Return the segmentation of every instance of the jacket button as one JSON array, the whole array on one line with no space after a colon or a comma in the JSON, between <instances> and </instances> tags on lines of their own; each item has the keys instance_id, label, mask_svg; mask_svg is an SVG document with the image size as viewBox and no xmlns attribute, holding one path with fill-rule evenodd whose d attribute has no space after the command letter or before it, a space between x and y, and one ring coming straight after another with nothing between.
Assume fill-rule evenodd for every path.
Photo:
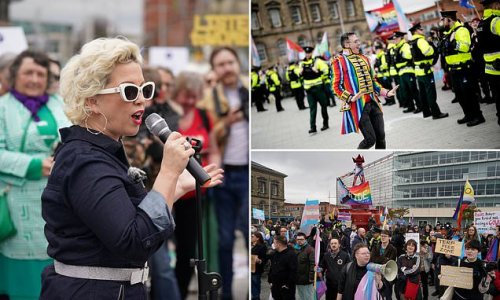
<instances>
[{"instance_id":1,"label":"jacket button","mask_svg":"<svg viewBox=\"0 0 500 300\"><path fill-rule=\"evenodd\" d=\"M148 240L146 242L146 247L150 247L151 246L151 242L152 241Z\"/></svg>"}]
</instances>

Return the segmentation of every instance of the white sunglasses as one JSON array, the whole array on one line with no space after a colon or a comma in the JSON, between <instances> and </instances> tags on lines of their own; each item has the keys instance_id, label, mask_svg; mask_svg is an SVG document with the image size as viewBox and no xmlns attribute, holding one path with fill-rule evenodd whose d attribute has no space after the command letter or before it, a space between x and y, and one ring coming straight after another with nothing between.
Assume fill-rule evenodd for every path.
<instances>
[{"instance_id":1,"label":"white sunglasses","mask_svg":"<svg viewBox=\"0 0 500 300\"><path fill-rule=\"evenodd\" d=\"M153 98L155 89L155 83L150 81L151 82L146 82L140 86L130 83L123 83L116 87L104 89L98 92L97 94L107 94L120 93L122 99L126 102L133 102L137 100L140 94L142 94L145 100L150 100Z\"/></svg>"}]
</instances>

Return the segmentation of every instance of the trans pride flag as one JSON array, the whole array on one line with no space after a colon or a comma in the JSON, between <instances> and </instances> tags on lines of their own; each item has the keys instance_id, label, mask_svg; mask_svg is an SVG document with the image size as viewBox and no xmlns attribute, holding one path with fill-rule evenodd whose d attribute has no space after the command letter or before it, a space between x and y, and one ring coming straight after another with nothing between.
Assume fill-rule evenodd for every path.
<instances>
[{"instance_id":1,"label":"trans pride flag","mask_svg":"<svg viewBox=\"0 0 500 300\"><path fill-rule=\"evenodd\" d=\"M303 232L304 233L308 236L309 236L313 226L317 224L319 220L320 216L319 209L319 200L306 200L301 221L301 223L299 231Z\"/></svg>"}]
</instances>

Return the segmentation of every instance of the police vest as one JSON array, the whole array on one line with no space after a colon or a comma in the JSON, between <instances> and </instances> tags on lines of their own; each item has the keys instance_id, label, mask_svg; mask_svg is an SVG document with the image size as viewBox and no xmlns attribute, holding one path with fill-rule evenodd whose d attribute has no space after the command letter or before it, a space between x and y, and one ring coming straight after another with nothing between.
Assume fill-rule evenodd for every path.
<instances>
[{"instance_id":1,"label":"police vest","mask_svg":"<svg viewBox=\"0 0 500 300\"><path fill-rule=\"evenodd\" d=\"M491 32L491 24L494 18L499 17L499 16L492 15L487 18L482 20L481 21L477 29L480 50L483 54L483 56L485 63L485 73L493 75L500 75L500 36L496 35Z\"/></svg>"},{"instance_id":2,"label":"police vest","mask_svg":"<svg viewBox=\"0 0 500 300\"><path fill-rule=\"evenodd\" d=\"M251 85L252 89L254 89L258 88L260 84L259 79L259 74L258 76L257 72L253 71L251 73Z\"/></svg>"},{"instance_id":3,"label":"police vest","mask_svg":"<svg viewBox=\"0 0 500 300\"><path fill-rule=\"evenodd\" d=\"M305 80L311 80L316 79L321 77L321 73L319 72L314 72L313 69L315 62L315 60L311 60L313 59L306 61L304 61L302 65L303 71L302 75Z\"/></svg>"},{"instance_id":4,"label":"police vest","mask_svg":"<svg viewBox=\"0 0 500 300\"><path fill-rule=\"evenodd\" d=\"M451 71L452 70L459 70L468 67L468 63L472 60L472 56L469 48L469 52L462 52L457 49L457 43L461 42L457 40L457 36L456 32L461 28L465 28L470 36L470 31L465 27L461 24L460 24L444 36L444 46L445 60ZM454 40L450 41L450 37L455 31L455 36Z\"/></svg>"}]
</instances>

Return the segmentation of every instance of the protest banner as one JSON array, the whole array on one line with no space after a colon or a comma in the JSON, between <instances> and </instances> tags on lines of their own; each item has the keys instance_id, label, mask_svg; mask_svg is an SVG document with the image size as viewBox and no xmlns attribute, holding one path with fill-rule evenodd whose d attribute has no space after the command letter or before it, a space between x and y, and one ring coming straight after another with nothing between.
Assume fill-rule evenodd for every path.
<instances>
[{"instance_id":1,"label":"protest banner","mask_svg":"<svg viewBox=\"0 0 500 300\"><path fill-rule=\"evenodd\" d=\"M445 286L452 286L457 288L472 289L473 285L473 268L458 267L442 265L441 268L441 272L440 285Z\"/></svg>"},{"instance_id":2,"label":"protest banner","mask_svg":"<svg viewBox=\"0 0 500 300\"><path fill-rule=\"evenodd\" d=\"M495 234L495 229L497 225L500 225L500 211L492 211L488 212L475 212L474 215L474 225L476 226L478 233L482 233Z\"/></svg>"},{"instance_id":3,"label":"protest banner","mask_svg":"<svg viewBox=\"0 0 500 300\"><path fill-rule=\"evenodd\" d=\"M260 209L253 208L252 210L253 218L255 219L264 221L265 220L264 211L262 210L258 210Z\"/></svg>"},{"instance_id":4,"label":"protest banner","mask_svg":"<svg viewBox=\"0 0 500 300\"><path fill-rule=\"evenodd\" d=\"M343 221L350 221L351 219L351 214L347 212L339 212L337 218L338 220Z\"/></svg>"},{"instance_id":5,"label":"protest banner","mask_svg":"<svg viewBox=\"0 0 500 300\"><path fill-rule=\"evenodd\" d=\"M301 223L299 231L303 232L308 236L310 233L313 227L317 224L320 217L319 208L319 200L306 200L301 221Z\"/></svg>"},{"instance_id":6,"label":"protest banner","mask_svg":"<svg viewBox=\"0 0 500 300\"><path fill-rule=\"evenodd\" d=\"M452 240L440 239L438 238L436 243L435 252L437 253L448 254L454 256L461 257L462 252L463 242L458 241L456 240Z\"/></svg>"}]
</instances>

